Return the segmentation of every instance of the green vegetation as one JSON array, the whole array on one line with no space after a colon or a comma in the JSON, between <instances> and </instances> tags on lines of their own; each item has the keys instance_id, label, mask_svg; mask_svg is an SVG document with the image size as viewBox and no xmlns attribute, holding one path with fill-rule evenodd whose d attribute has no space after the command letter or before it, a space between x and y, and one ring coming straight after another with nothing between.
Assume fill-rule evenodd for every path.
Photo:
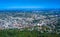
<instances>
[{"instance_id":1,"label":"green vegetation","mask_svg":"<svg viewBox=\"0 0 60 37\"><path fill-rule=\"evenodd\" d=\"M4 30L0 30L0 37L60 37L60 35L55 33L42 33L38 31L35 30L31 31L25 30L21 31L17 29L6 29Z\"/></svg>"},{"instance_id":2,"label":"green vegetation","mask_svg":"<svg viewBox=\"0 0 60 37\"><path fill-rule=\"evenodd\" d=\"M17 29L12 29L14 30L11 29L7 30L9 29L5 30L0 30L0 37L37 37L38 34L37 31L26 31L28 30L21 31Z\"/></svg>"},{"instance_id":3,"label":"green vegetation","mask_svg":"<svg viewBox=\"0 0 60 37\"><path fill-rule=\"evenodd\" d=\"M60 37L60 34L52 33L48 33L44 32L44 33L39 32L38 35L38 37Z\"/></svg>"}]
</instances>

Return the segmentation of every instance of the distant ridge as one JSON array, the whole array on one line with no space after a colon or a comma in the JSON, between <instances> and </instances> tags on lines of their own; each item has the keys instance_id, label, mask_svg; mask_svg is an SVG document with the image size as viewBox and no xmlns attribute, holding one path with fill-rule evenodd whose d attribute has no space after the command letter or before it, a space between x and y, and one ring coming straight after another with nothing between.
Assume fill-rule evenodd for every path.
<instances>
[{"instance_id":1,"label":"distant ridge","mask_svg":"<svg viewBox=\"0 0 60 37\"><path fill-rule=\"evenodd\" d=\"M30 11L60 11L60 8L54 8L50 9L44 8L45 9L37 8L24 8L26 9L21 8L19 9L6 9L0 10L0 14L2 12L19 12L28 11L32 12Z\"/></svg>"}]
</instances>

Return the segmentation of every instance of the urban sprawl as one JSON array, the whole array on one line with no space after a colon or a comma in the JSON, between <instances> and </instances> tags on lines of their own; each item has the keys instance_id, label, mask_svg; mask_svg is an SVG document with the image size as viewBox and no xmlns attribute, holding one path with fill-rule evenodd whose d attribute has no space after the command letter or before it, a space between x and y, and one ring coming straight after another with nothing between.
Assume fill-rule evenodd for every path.
<instances>
[{"instance_id":1,"label":"urban sprawl","mask_svg":"<svg viewBox=\"0 0 60 37\"><path fill-rule=\"evenodd\" d=\"M10 11L6 10L8 11L0 11L0 29L3 29L1 30L6 29L16 29L14 28L18 29L22 30L21 31L25 29L25 28L30 31L35 30L40 31L42 33L46 32L49 33L55 33L59 34L60 32L60 12L59 14L60 10L24 10L16 11L18 10L12 11L14 10Z\"/></svg>"}]
</instances>

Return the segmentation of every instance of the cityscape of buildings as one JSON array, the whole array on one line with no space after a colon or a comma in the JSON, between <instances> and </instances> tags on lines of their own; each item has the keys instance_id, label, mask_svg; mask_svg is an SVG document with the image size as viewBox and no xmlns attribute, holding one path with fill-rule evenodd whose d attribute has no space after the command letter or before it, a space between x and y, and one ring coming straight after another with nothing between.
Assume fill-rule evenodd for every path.
<instances>
[{"instance_id":1,"label":"cityscape of buildings","mask_svg":"<svg viewBox=\"0 0 60 37\"><path fill-rule=\"evenodd\" d=\"M59 15L60 10L34 10L26 11L28 10L23 11L19 10L21 11L15 11L11 10L13 11L0 11L0 29L12 29L16 28L22 30L26 28L31 31L31 30L35 30L34 29L38 31L41 31L41 33L45 32L49 33L47 32L51 33L51 32L59 34L60 32L60 20L59 22L60 18L60 13Z\"/></svg>"}]
</instances>

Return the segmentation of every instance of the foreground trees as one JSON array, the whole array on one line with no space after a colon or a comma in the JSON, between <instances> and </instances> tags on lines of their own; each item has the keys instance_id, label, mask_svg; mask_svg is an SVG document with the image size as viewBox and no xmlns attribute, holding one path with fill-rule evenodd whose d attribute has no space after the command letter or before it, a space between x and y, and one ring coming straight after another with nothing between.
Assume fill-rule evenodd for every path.
<instances>
[{"instance_id":1,"label":"foreground trees","mask_svg":"<svg viewBox=\"0 0 60 37\"><path fill-rule=\"evenodd\" d=\"M6 29L4 30L0 30L0 37L60 37L60 35L55 33L45 33L47 32L42 33L39 31L34 30L32 31L25 30L21 31L18 29Z\"/></svg>"}]
</instances>

